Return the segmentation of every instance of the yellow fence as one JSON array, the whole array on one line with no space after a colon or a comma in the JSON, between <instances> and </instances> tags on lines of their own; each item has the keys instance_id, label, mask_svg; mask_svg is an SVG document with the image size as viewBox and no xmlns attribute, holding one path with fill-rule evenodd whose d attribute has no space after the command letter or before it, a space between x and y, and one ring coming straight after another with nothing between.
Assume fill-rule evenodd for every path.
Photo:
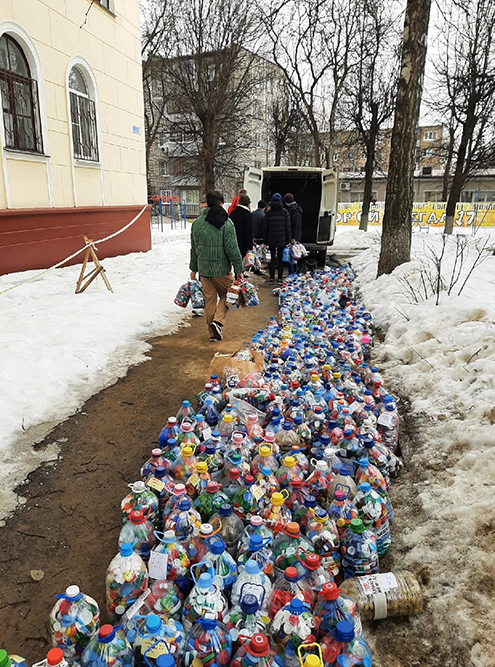
<instances>
[{"instance_id":1,"label":"yellow fence","mask_svg":"<svg viewBox=\"0 0 495 667\"><path fill-rule=\"evenodd\" d=\"M495 226L495 203L463 203L456 206L455 225L459 227L468 227L474 224L484 226ZM413 223L426 227L442 227L445 223L445 216L446 203L414 203L413 208ZM361 203L339 203L338 210L337 224L350 226L359 225L361 217ZM369 225L381 225L383 220L384 202L379 202L370 208Z\"/></svg>"}]
</instances>

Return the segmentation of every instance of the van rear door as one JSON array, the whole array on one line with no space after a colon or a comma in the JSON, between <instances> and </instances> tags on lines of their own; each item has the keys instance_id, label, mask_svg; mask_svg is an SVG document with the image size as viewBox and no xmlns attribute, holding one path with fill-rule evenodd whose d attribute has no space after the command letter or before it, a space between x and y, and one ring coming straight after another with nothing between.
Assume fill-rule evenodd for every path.
<instances>
[{"instance_id":1,"label":"van rear door","mask_svg":"<svg viewBox=\"0 0 495 667\"><path fill-rule=\"evenodd\" d=\"M335 235L337 209L338 187L338 177L336 169L327 169L322 171L322 191L319 221L317 239L317 244L327 244L332 243Z\"/></svg>"},{"instance_id":2,"label":"van rear door","mask_svg":"<svg viewBox=\"0 0 495 667\"><path fill-rule=\"evenodd\" d=\"M246 168L244 175L244 189L246 189L251 201L251 209L254 210L257 206L258 201L261 199L262 189L263 173L261 169L251 168Z\"/></svg>"}]
</instances>

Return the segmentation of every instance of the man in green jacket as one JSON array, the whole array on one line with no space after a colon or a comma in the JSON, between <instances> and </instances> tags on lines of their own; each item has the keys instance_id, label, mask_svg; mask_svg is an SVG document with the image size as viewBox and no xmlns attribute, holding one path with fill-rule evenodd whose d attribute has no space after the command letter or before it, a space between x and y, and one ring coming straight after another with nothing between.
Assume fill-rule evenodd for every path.
<instances>
[{"instance_id":1,"label":"man in green jacket","mask_svg":"<svg viewBox=\"0 0 495 667\"><path fill-rule=\"evenodd\" d=\"M196 279L196 274L199 273L205 297L205 314L211 341L222 340L223 336L222 330L227 311L226 298L227 292L233 281L231 270L232 266L238 279L242 279L243 264L237 241L235 228L222 206L223 202L223 195L218 191L209 191L206 196L207 206L193 223L191 230L191 252L190 261L191 279Z\"/></svg>"}]
</instances>

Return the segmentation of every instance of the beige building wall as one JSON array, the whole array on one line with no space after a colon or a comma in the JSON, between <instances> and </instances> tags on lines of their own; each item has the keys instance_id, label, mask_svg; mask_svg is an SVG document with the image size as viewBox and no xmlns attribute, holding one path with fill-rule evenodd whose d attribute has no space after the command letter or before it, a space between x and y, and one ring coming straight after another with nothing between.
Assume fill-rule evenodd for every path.
<instances>
[{"instance_id":1,"label":"beige building wall","mask_svg":"<svg viewBox=\"0 0 495 667\"><path fill-rule=\"evenodd\" d=\"M140 44L139 0L112 0L113 12L106 10L97 0L91 5L90 0L0 0L0 35L7 32L21 45L30 65L31 77L38 81L44 155L29 155L4 149L4 127L0 125L2 153L0 164L0 208L31 208L89 206L119 206L143 204L147 201L145 166L142 80ZM99 149L99 163L73 159L69 109L68 74L73 64L78 65L90 79L96 105Z\"/></svg>"}]
</instances>

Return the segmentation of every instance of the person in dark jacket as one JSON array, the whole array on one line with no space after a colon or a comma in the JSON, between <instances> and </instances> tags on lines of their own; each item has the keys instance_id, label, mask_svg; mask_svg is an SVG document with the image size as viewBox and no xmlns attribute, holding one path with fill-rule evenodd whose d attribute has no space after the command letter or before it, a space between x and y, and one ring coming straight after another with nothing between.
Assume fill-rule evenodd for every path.
<instances>
[{"instance_id":1,"label":"person in dark jacket","mask_svg":"<svg viewBox=\"0 0 495 667\"><path fill-rule=\"evenodd\" d=\"M287 193L284 197L284 202L289 212L291 224L292 236L292 240L299 242L301 241L302 227L302 214L303 212L301 207L295 200L293 194Z\"/></svg>"},{"instance_id":2,"label":"person in dark jacket","mask_svg":"<svg viewBox=\"0 0 495 667\"><path fill-rule=\"evenodd\" d=\"M265 214L266 203L262 200L258 200L258 208L252 212L253 230L253 241L260 245L263 241L262 221Z\"/></svg>"},{"instance_id":3,"label":"person in dark jacket","mask_svg":"<svg viewBox=\"0 0 495 667\"><path fill-rule=\"evenodd\" d=\"M263 235L264 243L269 246L271 258L270 267L270 282L274 281L276 264L278 264L278 281L282 283L283 273L283 251L286 245L290 244L292 238L289 213L283 206L282 196L278 193L274 194L270 203L270 208L266 213L262 221Z\"/></svg>"},{"instance_id":4,"label":"person in dark jacket","mask_svg":"<svg viewBox=\"0 0 495 667\"><path fill-rule=\"evenodd\" d=\"M247 251L253 248L253 227L252 214L249 208L250 203L250 199L247 194L239 195L239 204L234 208L229 216L235 227L239 249L243 258L245 258Z\"/></svg>"}]
</instances>

